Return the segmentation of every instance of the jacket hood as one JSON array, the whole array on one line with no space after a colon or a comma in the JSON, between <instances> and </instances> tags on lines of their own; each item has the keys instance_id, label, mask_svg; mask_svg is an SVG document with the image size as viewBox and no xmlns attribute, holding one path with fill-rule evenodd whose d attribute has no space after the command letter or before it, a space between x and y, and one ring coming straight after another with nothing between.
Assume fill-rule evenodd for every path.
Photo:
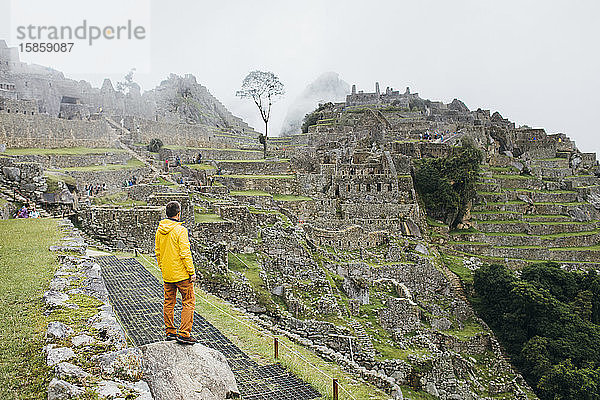
<instances>
[{"instance_id":1,"label":"jacket hood","mask_svg":"<svg viewBox=\"0 0 600 400\"><path fill-rule=\"evenodd\" d=\"M172 231L176 226L181 225L182 222L169 219L164 219L160 221L158 228L158 232L161 234L165 235Z\"/></svg>"}]
</instances>

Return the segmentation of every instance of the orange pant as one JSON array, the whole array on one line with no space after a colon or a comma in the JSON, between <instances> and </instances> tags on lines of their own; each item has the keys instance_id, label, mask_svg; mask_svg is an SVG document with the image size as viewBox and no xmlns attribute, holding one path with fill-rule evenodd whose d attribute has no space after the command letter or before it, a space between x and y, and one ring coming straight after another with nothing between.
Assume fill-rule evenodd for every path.
<instances>
[{"instance_id":1,"label":"orange pant","mask_svg":"<svg viewBox=\"0 0 600 400\"><path fill-rule=\"evenodd\" d=\"M190 279L187 279L182 281L172 283L168 282L164 282L164 303L163 308L164 320L167 334L172 333L176 333L176 328L174 324L174 309L176 302L177 289L181 293L183 306L181 314L181 323L179 329L179 335L189 338L193 323L193 314L195 306L195 297L194 286Z\"/></svg>"}]
</instances>

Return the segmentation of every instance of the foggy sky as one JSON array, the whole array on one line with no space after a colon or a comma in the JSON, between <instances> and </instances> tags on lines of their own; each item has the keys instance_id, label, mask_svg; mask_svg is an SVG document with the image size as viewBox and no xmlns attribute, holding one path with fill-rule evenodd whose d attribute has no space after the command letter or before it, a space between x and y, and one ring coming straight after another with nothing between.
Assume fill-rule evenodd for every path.
<instances>
[{"instance_id":1,"label":"foggy sky","mask_svg":"<svg viewBox=\"0 0 600 400\"><path fill-rule=\"evenodd\" d=\"M151 89L172 72L180 74L191 73L235 114L241 116L258 130L264 130L258 114L252 103L234 97L246 73L254 69L270 70L278 74L286 88L286 96L274 106L270 132L279 132L288 105L301 93L305 86L325 71L336 71L345 82L357 85L357 90L374 91L374 81L402 90L407 86L425 98L449 102L455 97L463 100L470 109L483 108L498 112L516 123L545 128L548 133L563 132L575 139L580 150L600 152L597 117L600 106L600 53L597 48L600 37L600 1L500 1L471 0L437 1L356 1L350 0L304 1L196 1L171 0L151 2L151 73L135 75L135 80L146 90ZM50 65L72 78L89 80L97 87L105 76L86 74L77 58L64 57ZM9 0L0 0L0 38L9 38ZM115 82L137 63L135 59L124 60L119 56L121 74L107 75ZM22 61L45 64L43 55L21 54ZM114 61L110 53L97 55L109 68ZM53 0L57 14L68 15L70 11L60 7L61 0Z\"/></svg>"}]
</instances>

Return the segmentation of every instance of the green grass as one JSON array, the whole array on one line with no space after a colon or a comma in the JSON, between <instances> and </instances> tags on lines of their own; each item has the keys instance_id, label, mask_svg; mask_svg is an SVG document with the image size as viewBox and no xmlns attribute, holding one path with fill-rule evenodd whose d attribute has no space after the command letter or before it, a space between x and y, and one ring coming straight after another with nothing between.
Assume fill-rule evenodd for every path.
<instances>
[{"instance_id":1,"label":"green grass","mask_svg":"<svg viewBox=\"0 0 600 400\"><path fill-rule=\"evenodd\" d=\"M5 155L81 155L92 154L115 153L122 153L126 150L115 148L92 148L74 147L72 148L16 148L6 149Z\"/></svg>"},{"instance_id":2,"label":"green grass","mask_svg":"<svg viewBox=\"0 0 600 400\"><path fill-rule=\"evenodd\" d=\"M463 329L455 329L444 331L446 333L458 338L460 340L464 341L468 340L477 334L485 332L485 329L478 323L471 318L469 318L464 324Z\"/></svg>"},{"instance_id":3,"label":"green grass","mask_svg":"<svg viewBox=\"0 0 600 400\"><path fill-rule=\"evenodd\" d=\"M384 392L364 382L358 380L335 363L325 361L308 349L294 343L285 337L279 337L280 349L280 359L274 360L273 356L273 340L270 332L266 332L241 312L233 308L230 304L211 294L196 288L196 311L227 336L236 345L253 359L262 364L279 362L293 373L309 383L327 396L323 398L332 399L331 380L318 371L314 367L331 377L337 378L340 385L350 392L355 399L384 400L390 398ZM150 265L144 258L138 257L138 260L150 270L154 276L160 279L160 272L154 263ZM313 365L311 366L290 350L291 349Z\"/></svg>"},{"instance_id":4,"label":"green grass","mask_svg":"<svg viewBox=\"0 0 600 400\"><path fill-rule=\"evenodd\" d=\"M174 187L177 186L173 183L168 181L162 177L159 176L157 177L158 181L156 182L150 183L153 185L162 185Z\"/></svg>"},{"instance_id":5,"label":"green grass","mask_svg":"<svg viewBox=\"0 0 600 400\"><path fill-rule=\"evenodd\" d=\"M258 190L245 190L241 191L230 191L229 195L234 196L271 196L271 194L267 192Z\"/></svg>"},{"instance_id":6,"label":"green grass","mask_svg":"<svg viewBox=\"0 0 600 400\"><path fill-rule=\"evenodd\" d=\"M527 223L519 220L518 220L477 220L477 223L480 224L507 224L516 223L522 224Z\"/></svg>"},{"instance_id":7,"label":"green grass","mask_svg":"<svg viewBox=\"0 0 600 400\"><path fill-rule=\"evenodd\" d=\"M446 254L444 253L440 253L441 260L450 270L460 278L463 282L471 284L473 283L473 275L471 271L464 266L463 258Z\"/></svg>"},{"instance_id":8,"label":"green grass","mask_svg":"<svg viewBox=\"0 0 600 400\"><path fill-rule=\"evenodd\" d=\"M107 205L130 206L144 206L148 204L144 201L132 200L128 198L127 192L119 192L100 197L95 197L93 200L93 204L98 205Z\"/></svg>"},{"instance_id":9,"label":"green grass","mask_svg":"<svg viewBox=\"0 0 600 400\"><path fill-rule=\"evenodd\" d=\"M195 170L212 170L217 168L212 165L204 163L200 163L202 164L184 164L185 166Z\"/></svg>"},{"instance_id":10,"label":"green grass","mask_svg":"<svg viewBox=\"0 0 600 400\"><path fill-rule=\"evenodd\" d=\"M595 246L579 247L565 247L549 248L550 251L600 251L600 245L593 245Z\"/></svg>"},{"instance_id":11,"label":"green grass","mask_svg":"<svg viewBox=\"0 0 600 400\"><path fill-rule=\"evenodd\" d=\"M47 192L53 193L59 191L58 182L62 182L68 184L72 186L76 186L76 180L71 176L60 172L54 171L44 171L44 177L46 178L46 182L48 186Z\"/></svg>"},{"instance_id":12,"label":"green grass","mask_svg":"<svg viewBox=\"0 0 600 400\"><path fill-rule=\"evenodd\" d=\"M49 252L48 247L58 241L59 233L56 220L48 219L0 220L0 307L0 316L2 323L0 332L0 399L45 399L50 378L50 369L46 365L42 348L45 344L44 336L48 319L44 314L43 293L47 290L49 281L57 268L56 258Z\"/></svg>"},{"instance_id":13,"label":"green grass","mask_svg":"<svg viewBox=\"0 0 600 400\"><path fill-rule=\"evenodd\" d=\"M75 171L73 172L82 171L80 172L89 171L105 171L125 169L131 169L143 167L144 165L142 162L132 157L126 164L115 164L97 165L93 165L81 167L70 167L61 169L64 171Z\"/></svg>"},{"instance_id":14,"label":"green grass","mask_svg":"<svg viewBox=\"0 0 600 400\"><path fill-rule=\"evenodd\" d=\"M214 223L225 222L225 220L218 215L214 213L204 213L194 212L194 219L196 223Z\"/></svg>"},{"instance_id":15,"label":"green grass","mask_svg":"<svg viewBox=\"0 0 600 400\"><path fill-rule=\"evenodd\" d=\"M594 230L590 231L570 232L561 233L558 233L545 235L541 235L540 238L545 239L559 238L572 237L584 236L598 234L600 233L600 230Z\"/></svg>"}]
</instances>

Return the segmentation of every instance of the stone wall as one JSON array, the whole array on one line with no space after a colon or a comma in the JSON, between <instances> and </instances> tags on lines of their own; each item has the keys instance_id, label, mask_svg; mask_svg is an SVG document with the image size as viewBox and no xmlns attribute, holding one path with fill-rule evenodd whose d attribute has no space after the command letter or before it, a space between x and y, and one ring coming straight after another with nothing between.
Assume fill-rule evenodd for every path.
<instances>
[{"instance_id":1,"label":"stone wall","mask_svg":"<svg viewBox=\"0 0 600 400\"><path fill-rule=\"evenodd\" d=\"M176 190L174 187L166 185L144 184L137 184L135 185L126 187L125 190L127 193L129 199L139 201L148 201L149 197L157 193L165 193L172 192Z\"/></svg>"},{"instance_id":2,"label":"stone wall","mask_svg":"<svg viewBox=\"0 0 600 400\"><path fill-rule=\"evenodd\" d=\"M234 175L216 175L215 179L222 184L232 190L254 190L287 195L293 195L298 193L297 186L297 182L294 176L291 175L285 178L262 178L259 176L238 177Z\"/></svg>"},{"instance_id":3,"label":"stone wall","mask_svg":"<svg viewBox=\"0 0 600 400\"><path fill-rule=\"evenodd\" d=\"M221 169L221 174L250 174L271 175L290 174L290 164L285 160L261 161L254 161L248 162L244 160L240 160L238 161L221 161L217 162L217 167Z\"/></svg>"},{"instance_id":4,"label":"stone wall","mask_svg":"<svg viewBox=\"0 0 600 400\"><path fill-rule=\"evenodd\" d=\"M157 206L163 208L171 201L178 201L181 206L181 216L180 220L188 222L190 225L194 220L194 210L193 205L188 194L186 193L178 193L174 192L172 193L156 193L152 195L148 198L148 205L153 206Z\"/></svg>"},{"instance_id":5,"label":"stone wall","mask_svg":"<svg viewBox=\"0 0 600 400\"><path fill-rule=\"evenodd\" d=\"M46 180L43 174L43 168L39 163L31 162L15 162L15 159L10 157L0 157L0 185L16 191L27 198L34 201L41 201L43 192L47 190Z\"/></svg>"},{"instance_id":6,"label":"stone wall","mask_svg":"<svg viewBox=\"0 0 600 400\"><path fill-rule=\"evenodd\" d=\"M104 120L67 120L56 118L43 114L31 115L0 113L0 143L4 143L10 148L30 148L34 147L42 148L77 147L112 147L115 138L114 132Z\"/></svg>"},{"instance_id":7,"label":"stone wall","mask_svg":"<svg viewBox=\"0 0 600 400\"><path fill-rule=\"evenodd\" d=\"M82 229L94 239L98 240L112 247L129 249L138 248L145 252L153 252L156 229L161 219L165 218L164 207L150 206L127 208L111 206L83 206L78 212L76 218Z\"/></svg>"},{"instance_id":8,"label":"stone wall","mask_svg":"<svg viewBox=\"0 0 600 400\"><path fill-rule=\"evenodd\" d=\"M192 163L196 161L198 154L202 154L202 161L215 160L258 160L263 158L263 152L258 150L246 150L222 148L221 149L213 148L205 148L194 147L190 148L161 148L159 155L161 160L169 159L172 163L178 155L183 163Z\"/></svg>"},{"instance_id":9,"label":"stone wall","mask_svg":"<svg viewBox=\"0 0 600 400\"><path fill-rule=\"evenodd\" d=\"M40 164L47 169L53 168L58 169L72 167L82 167L94 165L119 164L126 164L132 158L128 153L122 152L103 152L105 153L93 154L75 154L71 155L67 154L43 154L21 155L14 157L20 161L35 162Z\"/></svg>"},{"instance_id":10,"label":"stone wall","mask_svg":"<svg viewBox=\"0 0 600 400\"><path fill-rule=\"evenodd\" d=\"M348 250L353 250L364 249L379 246L387 242L389 236L388 232L382 231L365 231L363 227L357 225L341 230L330 230L315 228L308 224L304 224L303 228L306 233L308 238L315 244L319 246L328 246Z\"/></svg>"},{"instance_id":11,"label":"stone wall","mask_svg":"<svg viewBox=\"0 0 600 400\"><path fill-rule=\"evenodd\" d=\"M84 170L80 171L76 170L67 170L65 173L76 179L78 191L83 192L85 185L99 185L106 184L107 190L122 189L124 182L135 176L139 179L151 171L145 167L143 168L126 168L110 170L98 170L90 171Z\"/></svg>"}]
</instances>

